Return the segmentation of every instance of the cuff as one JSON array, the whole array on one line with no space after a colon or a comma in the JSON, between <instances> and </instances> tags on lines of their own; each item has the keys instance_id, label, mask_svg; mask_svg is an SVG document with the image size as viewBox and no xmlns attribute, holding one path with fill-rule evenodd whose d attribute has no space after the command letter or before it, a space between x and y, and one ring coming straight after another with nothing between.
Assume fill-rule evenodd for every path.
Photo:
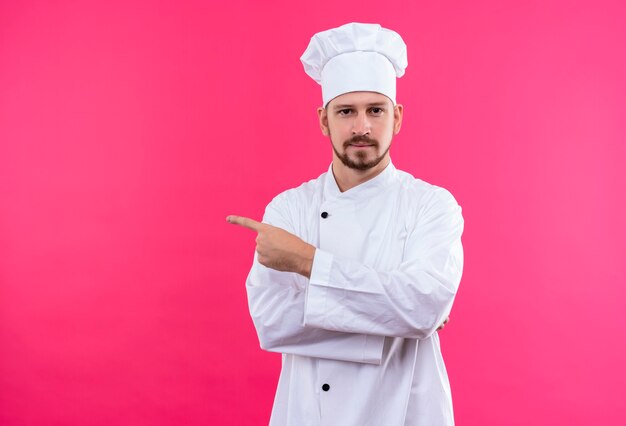
<instances>
[{"instance_id":1,"label":"cuff","mask_svg":"<svg viewBox=\"0 0 626 426\"><path fill-rule=\"evenodd\" d=\"M321 328L325 328L326 324L326 299L332 266L334 256L330 253L316 248L310 278L306 288L303 321L303 325Z\"/></svg>"},{"instance_id":2,"label":"cuff","mask_svg":"<svg viewBox=\"0 0 626 426\"><path fill-rule=\"evenodd\" d=\"M328 284L333 261L333 255L330 253L322 250L318 248L316 249L313 261L310 278L310 282L317 285L322 285L324 286Z\"/></svg>"}]
</instances>

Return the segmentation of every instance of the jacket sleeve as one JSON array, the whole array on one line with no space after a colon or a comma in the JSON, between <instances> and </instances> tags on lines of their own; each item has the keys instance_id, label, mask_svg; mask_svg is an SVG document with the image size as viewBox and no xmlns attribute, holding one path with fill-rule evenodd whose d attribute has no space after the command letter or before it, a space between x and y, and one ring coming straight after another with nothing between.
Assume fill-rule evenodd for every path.
<instances>
[{"instance_id":1,"label":"jacket sleeve","mask_svg":"<svg viewBox=\"0 0 626 426\"><path fill-rule=\"evenodd\" d=\"M255 253L253 265L246 281L249 308L257 333L261 348L268 351L337 360L376 364L381 364L384 341L384 337L362 332L345 332L338 330L327 330L314 326L305 326L304 321L305 297L308 280L296 273L282 272L271 269L259 264ZM267 207L263 222L279 227L297 235L291 222L283 210L277 208L274 201Z\"/></svg>"},{"instance_id":2,"label":"jacket sleeve","mask_svg":"<svg viewBox=\"0 0 626 426\"><path fill-rule=\"evenodd\" d=\"M348 333L367 333L375 335L424 339L430 336L449 314L461 277L463 265L463 251L461 241L463 226L462 210L448 191L439 188L419 214L406 242L402 263L394 270L383 271L375 270L355 260L341 258L323 250L316 250L311 276L306 291L305 326Z\"/></svg>"}]
</instances>

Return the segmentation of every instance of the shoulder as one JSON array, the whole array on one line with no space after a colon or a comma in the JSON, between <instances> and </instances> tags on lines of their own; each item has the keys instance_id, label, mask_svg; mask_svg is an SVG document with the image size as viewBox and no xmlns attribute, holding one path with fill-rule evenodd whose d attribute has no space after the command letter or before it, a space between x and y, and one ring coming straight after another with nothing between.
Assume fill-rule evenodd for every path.
<instances>
[{"instance_id":1,"label":"shoulder","mask_svg":"<svg viewBox=\"0 0 626 426\"><path fill-rule=\"evenodd\" d=\"M297 187L285 190L274 197L270 204L296 203L302 200L309 200L313 198L322 191L324 185L324 181L326 177L326 173L323 173L321 176L303 183Z\"/></svg>"},{"instance_id":2,"label":"shoulder","mask_svg":"<svg viewBox=\"0 0 626 426\"><path fill-rule=\"evenodd\" d=\"M422 208L434 205L456 207L460 208L456 200L450 191L442 187L423 181L404 171L397 170L398 183L402 196L407 198L410 203L415 204L417 208Z\"/></svg>"},{"instance_id":3,"label":"shoulder","mask_svg":"<svg viewBox=\"0 0 626 426\"><path fill-rule=\"evenodd\" d=\"M309 202L322 194L323 188L327 173L324 173L317 178L315 178L303 183L297 187L285 190L274 197L267 207L272 206L297 205Z\"/></svg>"},{"instance_id":4,"label":"shoulder","mask_svg":"<svg viewBox=\"0 0 626 426\"><path fill-rule=\"evenodd\" d=\"M464 222L461 208L452 194L446 189L414 177L410 174L402 171L398 171L398 183L401 189L400 196L403 200L403 206L406 212L407 228L410 232L415 231L424 232L434 230L439 233L446 232L456 235L462 233Z\"/></svg>"},{"instance_id":5,"label":"shoulder","mask_svg":"<svg viewBox=\"0 0 626 426\"><path fill-rule=\"evenodd\" d=\"M310 207L316 203L320 203L322 198L324 185L327 173L324 173L318 177L303 183L297 187L285 190L274 197L266 207L265 216L269 224L274 216L281 216L283 221L287 221L290 218L298 217L301 211Z\"/></svg>"}]
</instances>

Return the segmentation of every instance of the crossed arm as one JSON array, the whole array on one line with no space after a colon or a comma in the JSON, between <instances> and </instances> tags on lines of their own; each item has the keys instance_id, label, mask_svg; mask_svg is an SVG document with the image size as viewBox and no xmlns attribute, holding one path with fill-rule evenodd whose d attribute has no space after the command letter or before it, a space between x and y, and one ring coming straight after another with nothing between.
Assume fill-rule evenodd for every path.
<instances>
[{"instance_id":1,"label":"crossed arm","mask_svg":"<svg viewBox=\"0 0 626 426\"><path fill-rule=\"evenodd\" d=\"M239 216L231 215L226 218L229 223L238 225L249 229L257 233L256 243L257 259L259 263L271 269L284 272L293 272L301 275L308 279L310 276L316 249L313 245L307 243L296 236L280 228L245 217ZM438 326L437 331L442 330L449 321L449 316Z\"/></svg>"}]
</instances>

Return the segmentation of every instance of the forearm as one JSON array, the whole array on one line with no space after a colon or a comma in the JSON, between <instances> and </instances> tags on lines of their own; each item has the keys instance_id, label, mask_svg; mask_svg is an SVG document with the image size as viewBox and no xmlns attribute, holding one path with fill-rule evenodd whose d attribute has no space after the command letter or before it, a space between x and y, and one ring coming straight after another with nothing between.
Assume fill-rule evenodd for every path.
<instances>
[{"instance_id":1,"label":"forearm","mask_svg":"<svg viewBox=\"0 0 626 426\"><path fill-rule=\"evenodd\" d=\"M449 314L461 276L462 264L460 253L451 255L446 261L447 268L430 268L416 261L392 271L377 271L359 262L348 259L341 259L329 253L317 250L312 276L306 291L306 305L304 320L306 326L351 333L366 333L385 336L417 338L425 338L431 335L444 321Z\"/></svg>"},{"instance_id":2,"label":"forearm","mask_svg":"<svg viewBox=\"0 0 626 426\"><path fill-rule=\"evenodd\" d=\"M346 333L305 326L303 319L304 312L306 279L295 274L275 271L264 267L255 262L246 284L250 311L261 346L264 350L313 357L355 362L379 364L381 360L384 341L384 337L358 333Z\"/></svg>"}]
</instances>

